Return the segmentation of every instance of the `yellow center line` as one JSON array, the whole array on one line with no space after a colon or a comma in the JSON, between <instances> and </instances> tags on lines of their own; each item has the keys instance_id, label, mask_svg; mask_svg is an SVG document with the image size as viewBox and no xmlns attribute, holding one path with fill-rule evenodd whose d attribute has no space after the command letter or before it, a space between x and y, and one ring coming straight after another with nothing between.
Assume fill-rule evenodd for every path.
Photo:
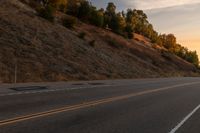
<instances>
[{"instance_id":1,"label":"yellow center line","mask_svg":"<svg viewBox=\"0 0 200 133\"><path fill-rule=\"evenodd\" d=\"M65 112L76 110L89 107L94 106L101 104L103 104L116 101L127 99L129 98L143 95L153 93L170 89L180 87L192 85L197 84L199 84L200 82L193 82L191 83L187 83L176 85L165 87L160 88L151 90L144 91L136 93L133 93L121 96L117 96L115 97L109 98L93 101L80 104L70 106L66 106L61 108L54 109L47 111L31 114L18 117L13 118L0 121L0 126L2 126L16 123L20 122L37 118L39 118L56 114L60 113Z\"/></svg>"}]
</instances>

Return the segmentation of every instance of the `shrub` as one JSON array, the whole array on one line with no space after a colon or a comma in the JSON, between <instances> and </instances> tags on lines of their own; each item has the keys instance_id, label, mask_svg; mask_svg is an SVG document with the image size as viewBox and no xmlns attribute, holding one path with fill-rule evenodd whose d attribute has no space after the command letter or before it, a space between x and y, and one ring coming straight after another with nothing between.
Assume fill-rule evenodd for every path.
<instances>
[{"instance_id":1,"label":"shrub","mask_svg":"<svg viewBox=\"0 0 200 133\"><path fill-rule=\"evenodd\" d=\"M39 16L40 16L52 22L53 22L54 18L54 15L53 15L55 11L55 9L50 5L46 6L48 7L43 7L39 9L38 14L39 12Z\"/></svg>"},{"instance_id":2,"label":"shrub","mask_svg":"<svg viewBox=\"0 0 200 133\"><path fill-rule=\"evenodd\" d=\"M107 40L108 44L109 45L114 48L121 49L119 48L123 48L123 45L119 44L118 42L111 38L110 38Z\"/></svg>"},{"instance_id":3,"label":"shrub","mask_svg":"<svg viewBox=\"0 0 200 133\"><path fill-rule=\"evenodd\" d=\"M167 51L163 50L161 52L162 57L164 57L166 59L170 61L171 60L174 58L172 53L171 53Z\"/></svg>"},{"instance_id":4,"label":"shrub","mask_svg":"<svg viewBox=\"0 0 200 133\"><path fill-rule=\"evenodd\" d=\"M90 19L90 23L98 27L103 27L104 23L104 15L102 11L101 10L97 11L98 10L93 10L91 13Z\"/></svg>"},{"instance_id":5,"label":"shrub","mask_svg":"<svg viewBox=\"0 0 200 133\"><path fill-rule=\"evenodd\" d=\"M78 37L82 39L84 39L86 35L86 33L84 32L80 32L82 33L79 33Z\"/></svg>"},{"instance_id":6,"label":"shrub","mask_svg":"<svg viewBox=\"0 0 200 133\"><path fill-rule=\"evenodd\" d=\"M66 12L66 5L65 4L61 4L60 6L59 4L59 11L60 11L64 13Z\"/></svg>"},{"instance_id":7,"label":"shrub","mask_svg":"<svg viewBox=\"0 0 200 133\"><path fill-rule=\"evenodd\" d=\"M63 20L63 25L68 28L74 28L74 27L77 23L77 19L75 17L69 16L67 17Z\"/></svg>"},{"instance_id":8,"label":"shrub","mask_svg":"<svg viewBox=\"0 0 200 133\"><path fill-rule=\"evenodd\" d=\"M140 40L137 38L134 39L139 42Z\"/></svg>"},{"instance_id":9,"label":"shrub","mask_svg":"<svg viewBox=\"0 0 200 133\"><path fill-rule=\"evenodd\" d=\"M23 3L24 3L37 10L40 6L41 8L41 4L36 1L32 0L27 1L29 0L19 0Z\"/></svg>"},{"instance_id":10,"label":"shrub","mask_svg":"<svg viewBox=\"0 0 200 133\"><path fill-rule=\"evenodd\" d=\"M132 32L128 32L128 39L133 39L134 37L133 33Z\"/></svg>"},{"instance_id":11,"label":"shrub","mask_svg":"<svg viewBox=\"0 0 200 133\"><path fill-rule=\"evenodd\" d=\"M86 0L82 0L80 3L78 11L77 17L83 21L86 21L87 22L89 18L90 15L91 17L91 3L90 2Z\"/></svg>"},{"instance_id":12,"label":"shrub","mask_svg":"<svg viewBox=\"0 0 200 133\"><path fill-rule=\"evenodd\" d=\"M95 46L95 42L97 41L93 40L89 42L89 45L93 47Z\"/></svg>"}]
</instances>

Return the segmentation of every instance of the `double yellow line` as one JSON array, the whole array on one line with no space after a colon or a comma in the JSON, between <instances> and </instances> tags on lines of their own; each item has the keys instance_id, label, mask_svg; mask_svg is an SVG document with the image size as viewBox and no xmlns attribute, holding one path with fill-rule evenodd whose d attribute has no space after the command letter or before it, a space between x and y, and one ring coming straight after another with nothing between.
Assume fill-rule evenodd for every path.
<instances>
[{"instance_id":1,"label":"double yellow line","mask_svg":"<svg viewBox=\"0 0 200 133\"><path fill-rule=\"evenodd\" d=\"M186 86L190 85L199 84L200 82L194 82L190 83L187 83L176 85L166 87L150 90L140 92L136 93L126 94L128 95L118 96L114 97L100 100L88 102L80 104L69 106L64 107L56 109L54 109L47 111L22 116L13 118L0 121L0 126L2 126L16 123L32 119L39 118L56 114L64 112L66 112L81 109L89 107L112 102L127 99L133 97L139 96L147 94L153 93L170 89L180 87Z\"/></svg>"}]
</instances>

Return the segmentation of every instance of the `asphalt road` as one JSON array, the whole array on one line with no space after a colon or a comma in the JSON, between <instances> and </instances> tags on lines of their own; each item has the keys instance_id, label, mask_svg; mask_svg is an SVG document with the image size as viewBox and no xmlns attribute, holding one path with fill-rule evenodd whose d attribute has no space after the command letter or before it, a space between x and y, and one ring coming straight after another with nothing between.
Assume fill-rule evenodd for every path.
<instances>
[{"instance_id":1,"label":"asphalt road","mask_svg":"<svg viewBox=\"0 0 200 133\"><path fill-rule=\"evenodd\" d=\"M0 133L200 133L200 78L165 78L163 79L151 79L129 80L116 80L81 82L76 82L42 83L16 84L17 85L4 84L0 85ZM30 89L30 86L43 87L43 89ZM12 89L11 88L17 88L19 90Z\"/></svg>"}]
</instances>

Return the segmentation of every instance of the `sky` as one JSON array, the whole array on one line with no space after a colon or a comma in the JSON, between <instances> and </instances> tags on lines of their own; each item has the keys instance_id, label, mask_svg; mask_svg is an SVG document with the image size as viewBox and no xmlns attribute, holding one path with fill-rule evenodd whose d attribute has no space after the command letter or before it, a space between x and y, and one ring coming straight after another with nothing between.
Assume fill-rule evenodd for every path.
<instances>
[{"instance_id":1,"label":"sky","mask_svg":"<svg viewBox=\"0 0 200 133\"><path fill-rule=\"evenodd\" d=\"M182 45L187 47L191 50L195 50L199 53L198 54L200 58L200 14L199 16L200 10L200 0L90 0L93 4L99 8L104 7L102 8L106 8L107 3L110 2L114 2L117 7L118 12L119 11L128 9L126 8L142 9L147 14L148 18L148 19L153 25L156 30L160 33L174 33L177 38L178 43L182 44Z\"/></svg>"}]
</instances>

